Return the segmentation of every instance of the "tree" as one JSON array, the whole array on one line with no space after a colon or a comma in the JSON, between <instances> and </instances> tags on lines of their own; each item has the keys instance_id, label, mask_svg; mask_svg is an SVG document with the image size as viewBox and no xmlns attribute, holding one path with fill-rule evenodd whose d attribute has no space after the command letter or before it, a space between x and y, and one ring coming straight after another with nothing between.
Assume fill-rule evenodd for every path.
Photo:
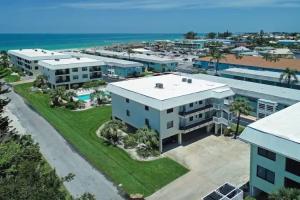
<instances>
[{"instance_id":1,"label":"tree","mask_svg":"<svg viewBox=\"0 0 300 200\"><path fill-rule=\"evenodd\" d=\"M190 31L186 33L185 32L184 37L185 39L189 39L193 40L197 38L197 33L193 32L194 31Z\"/></svg>"},{"instance_id":2,"label":"tree","mask_svg":"<svg viewBox=\"0 0 300 200\"><path fill-rule=\"evenodd\" d=\"M214 32L210 32L207 34L207 38L210 39L215 39L217 34Z\"/></svg>"},{"instance_id":3,"label":"tree","mask_svg":"<svg viewBox=\"0 0 300 200\"><path fill-rule=\"evenodd\" d=\"M45 87L46 86L47 88L47 81L46 77L42 75L39 75L35 78L37 79L33 82L33 86L40 88Z\"/></svg>"},{"instance_id":4,"label":"tree","mask_svg":"<svg viewBox=\"0 0 300 200\"><path fill-rule=\"evenodd\" d=\"M104 125L104 126L101 131L101 136L102 136L110 143L114 145L118 143L122 139L122 135L120 131L121 130L124 128L124 125L118 121L117 120L113 120L108 122Z\"/></svg>"},{"instance_id":5,"label":"tree","mask_svg":"<svg viewBox=\"0 0 300 200\"><path fill-rule=\"evenodd\" d=\"M300 200L300 191L299 189L291 188L282 188L274 192L269 195L269 200Z\"/></svg>"},{"instance_id":6,"label":"tree","mask_svg":"<svg viewBox=\"0 0 300 200\"><path fill-rule=\"evenodd\" d=\"M97 101L97 105L100 105L106 101L107 99L104 91L100 90L95 90L95 92L91 94L91 99L94 100L96 99Z\"/></svg>"},{"instance_id":7,"label":"tree","mask_svg":"<svg viewBox=\"0 0 300 200\"><path fill-rule=\"evenodd\" d=\"M159 143L158 134L154 131L153 130L146 127L147 128L142 128L137 130L136 135L137 141L138 143L142 143L149 147L151 149L158 149L159 145Z\"/></svg>"},{"instance_id":8,"label":"tree","mask_svg":"<svg viewBox=\"0 0 300 200\"><path fill-rule=\"evenodd\" d=\"M61 104L61 100L63 96L64 96L66 91L64 87L58 87L56 88L52 90L51 90L50 94L51 100L53 106L60 106Z\"/></svg>"},{"instance_id":9,"label":"tree","mask_svg":"<svg viewBox=\"0 0 300 200\"><path fill-rule=\"evenodd\" d=\"M289 68L287 68L281 73L280 78L280 82L285 82L289 88L290 86L291 88L292 84L294 84L298 82L297 73L297 71Z\"/></svg>"},{"instance_id":10,"label":"tree","mask_svg":"<svg viewBox=\"0 0 300 200\"><path fill-rule=\"evenodd\" d=\"M209 56L211 57L210 62L215 62L215 75L218 75L218 68L220 60L225 59L226 59L225 55L216 48L212 48L210 51Z\"/></svg>"},{"instance_id":11,"label":"tree","mask_svg":"<svg viewBox=\"0 0 300 200\"><path fill-rule=\"evenodd\" d=\"M244 98L236 98L232 103L230 106L230 111L236 114L237 116L237 123L236 130L234 136L234 138L235 140L238 134L239 126L240 122L240 118L241 114L248 115L251 111L251 107L248 101Z\"/></svg>"},{"instance_id":12,"label":"tree","mask_svg":"<svg viewBox=\"0 0 300 200\"><path fill-rule=\"evenodd\" d=\"M132 48L128 48L127 50L128 58L130 61L130 57L132 53L134 53L133 49Z\"/></svg>"},{"instance_id":13,"label":"tree","mask_svg":"<svg viewBox=\"0 0 300 200\"><path fill-rule=\"evenodd\" d=\"M238 53L237 54L236 52L235 57L237 60L241 60L243 57L243 55Z\"/></svg>"},{"instance_id":14,"label":"tree","mask_svg":"<svg viewBox=\"0 0 300 200\"><path fill-rule=\"evenodd\" d=\"M8 55L6 51L2 51L1 53L0 62L0 68L8 68L9 66L9 59Z\"/></svg>"}]
</instances>

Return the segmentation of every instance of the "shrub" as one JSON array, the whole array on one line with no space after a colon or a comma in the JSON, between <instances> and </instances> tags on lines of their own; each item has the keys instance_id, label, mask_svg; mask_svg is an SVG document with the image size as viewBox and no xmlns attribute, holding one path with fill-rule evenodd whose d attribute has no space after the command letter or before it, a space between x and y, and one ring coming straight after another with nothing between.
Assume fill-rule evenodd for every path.
<instances>
[{"instance_id":1,"label":"shrub","mask_svg":"<svg viewBox=\"0 0 300 200\"><path fill-rule=\"evenodd\" d=\"M125 137L124 137L123 141L124 145L124 148L129 149L135 148L137 146L137 142L135 137L130 135L129 135Z\"/></svg>"},{"instance_id":2,"label":"shrub","mask_svg":"<svg viewBox=\"0 0 300 200\"><path fill-rule=\"evenodd\" d=\"M108 142L115 145L115 144L119 143L122 138L122 133L121 135L120 130L122 127L120 122L116 120L112 120L105 124L101 131L101 136L105 138Z\"/></svg>"},{"instance_id":3,"label":"shrub","mask_svg":"<svg viewBox=\"0 0 300 200\"><path fill-rule=\"evenodd\" d=\"M103 80L95 80L97 81L92 81L84 83L82 86L84 88L91 88L98 87L102 85L106 85L106 82Z\"/></svg>"},{"instance_id":4,"label":"shrub","mask_svg":"<svg viewBox=\"0 0 300 200\"><path fill-rule=\"evenodd\" d=\"M238 135L240 135L242 133L245 128L244 126L240 125L239 124ZM236 124L232 124L230 128L232 131L233 132L235 132L237 124L236 126Z\"/></svg>"},{"instance_id":5,"label":"shrub","mask_svg":"<svg viewBox=\"0 0 300 200\"><path fill-rule=\"evenodd\" d=\"M143 144L140 145L139 144L136 151L137 153L140 157L146 158L152 155L151 153L151 149L149 149L147 145Z\"/></svg>"},{"instance_id":6,"label":"shrub","mask_svg":"<svg viewBox=\"0 0 300 200\"><path fill-rule=\"evenodd\" d=\"M248 196L244 199L247 200L257 200L253 197Z\"/></svg>"},{"instance_id":7,"label":"shrub","mask_svg":"<svg viewBox=\"0 0 300 200\"><path fill-rule=\"evenodd\" d=\"M146 128L142 128L137 130L136 135L138 143L142 143L148 146L149 146L150 149L158 149L159 145L159 143L158 134L154 131L152 129Z\"/></svg>"},{"instance_id":8,"label":"shrub","mask_svg":"<svg viewBox=\"0 0 300 200\"><path fill-rule=\"evenodd\" d=\"M68 109L74 110L78 108L79 106L79 102L73 101L68 101L70 102L66 103L65 107Z\"/></svg>"}]
</instances>

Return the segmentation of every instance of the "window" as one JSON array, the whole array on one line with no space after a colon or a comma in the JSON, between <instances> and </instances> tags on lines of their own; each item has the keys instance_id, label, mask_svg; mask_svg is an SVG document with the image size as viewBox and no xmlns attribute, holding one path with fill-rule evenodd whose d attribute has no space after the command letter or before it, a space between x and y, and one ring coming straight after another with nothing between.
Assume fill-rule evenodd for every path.
<instances>
[{"instance_id":1,"label":"window","mask_svg":"<svg viewBox=\"0 0 300 200\"><path fill-rule=\"evenodd\" d=\"M35 66L35 70L38 70L40 68L37 66Z\"/></svg>"},{"instance_id":2,"label":"window","mask_svg":"<svg viewBox=\"0 0 300 200\"><path fill-rule=\"evenodd\" d=\"M189 107L193 107L193 103L191 103L190 102Z\"/></svg>"},{"instance_id":3,"label":"window","mask_svg":"<svg viewBox=\"0 0 300 200\"><path fill-rule=\"evenodd\" d=\"M288 178L285 177L285 181L284 186L287 188L295 188L300 189L300 183L292 180Z\"/></svg>"},{"instance_id":4,"label":"window","mask_svg":"<svg viewBox=\"0 0 300 200\"><path fill-rule=\"evenodd\" d=\"M73 75L73 80L77 80L79 78L78 75Z\"/></svg>"},{"instance_id":5,"label":"window","mask_svg":"<svg viewBox=\"0 0 300 200\"><path fill-rule=\"evenodd\" d=\"M147 110L149 110L149 106L145 106L145 110L149 111Z\"/></svg>"},{"instance_id":6,"label":"window","mask_svg":"<svg viewBox=\"0 0 300 200\"><path fill-rule=\"evenodd\" d=\"M168 114L173 112L173 108L169 108L171 109L167 109L167 112Z\"/></svg>"},{"instance_id":7,"label":"window","mask_svg":"<svg viewBox=\"0 0 300 200\"><path fill-rule=\"evenodd\" d=\"M198 116L199 118L203 118L201 117L203 116L201 112Z\"/></svg>"},{"instance_id":8,"label":"window","mask_svg":"<svg viewBox=\"0 0 300 200\"><path fill-rule=\"evenodd\" d=\"M286 171L298 176L300 176L300 162L293 160L289 158L286 158Z\"/></svg>"},{"instance_id":9,"label":"window","mask_svg":"<svg viewBox=\"0 0 300 200\"><path fill-rule=\"evenodd\" d=\"M203 102L201 101L200 101L198 102L200 106Z\"/></svg>"},{"instance_id":10,"label":"window","mask_svg":"<svg viewBox=\"0 0 300 200\"><path fill-rule=\"evenodd\" d=\"M88 68L86 67L82 67L82 71L87 71Z\"/></svg>"},{"instance_id":11,"label":"window","mask_svg":"<svg viewBox=\"0 0 300 200\"><path fill-rule=\"evenodd\" d=\"M39 62L37 61L36 59L34 62L35 64Z\"/></svg>"},{"instance_id":12,"label":"window","mask_svg":"<svg viewBox=\"0 0 300 200\"><path fill-rule=\"evenodd\" d=\"M130 111L128 110L126 110L126 115L129 116L130 116Z\"/></svg>"},{"instance_id":13,"label":"window","mask_svg":"<svg viewBox=\"0 0 300 200\"><path fill-rule=\"evenodd\" d=\"M258 147L257 151L258 155L262 156L271 160L276 161L276 155L275 153L268 150L264 149L260 147Z\"/></svg>"},{"instance_id":14,"label":"window","mask_svg":"<svg viewBox=\"0 0 300 200\"><path fill-rule=\"evenodd\" d=\"M86 79L84 78L88 78L88 74L84 74L83 73L82 78Z\"/></svg>"},{"instance_id":15,"label":"window","mask_svg":"<svg viewBox=\"0 0 300 200\"><path fill-rule=\"evenodd\" d=\"M126 103L129 103L129 99L127 97L126 99Z\"/></svg>"},{"instance_id":16,"label":"window","mask_svg":"<svg viewBox=\"0 0 300 200\"><path fill-rule=\"evenodd\" d=\"M149 119L145 118L145 124L148 128L149 126Z\"/></svg>"},{"instance_id":17,"label":"window","mask_svg":"<svg viewBox=\"0 0 300 200\"><path fill-rule=\"evenodd\" d=\"M169 129L173 127L173 121L169 121L168 123L167 121L167 129Z\"/></svg>"},{"instance_id":18,"label":"window","mask_svg":"<svg viewBox=\"0 0 300 200\"><path fill-rule=\"evenodd\" d=\"M258 177L270 183L274 184L275 180L275 173L269 170L258 165L257 168L257 177Z\"/></svg>"},{"instance_id":19,"label":"window","mask_svg":"<svg viewBox=\"0 0 300 200\"><path fill-rule=\"evenodd\" d=\"M189 121L193 121L193 116L191 116L190 118L189 116Z\"/></svg>"},{"instance_id":20,"label":"window","mask_svg":"<svg viewBox=\"0 0 300 200\"><path fill-rule=\"evenodd\" d=\"M72 68L72 72L78 72L78 68Z\"/></svg>"}]
</instances>

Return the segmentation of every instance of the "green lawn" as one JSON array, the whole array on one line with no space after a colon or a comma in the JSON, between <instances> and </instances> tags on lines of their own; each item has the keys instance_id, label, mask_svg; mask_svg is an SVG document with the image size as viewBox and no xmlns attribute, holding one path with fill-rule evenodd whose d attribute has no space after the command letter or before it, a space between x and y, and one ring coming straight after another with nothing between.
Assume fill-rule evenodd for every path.
<instances>
[{"instance_id":1,"label":"green lawn","mask_svg":"<svg viewBox=\"0 0 300 200\"><path fill-rule=\"evenodd\" d=\"M178 177L186 173L188 170L170 159L166 158L159 159L154 161L144 162L137 161L130 158L127 153L116 147L107 145L100 139L96 136L95 132L101 124L110 119L111 113L111 107L92 108L86 111L76 112L60 108L50 108L48 104L49 98L47 95L35 93L30 93L29 88L32 84L23 84L15 86L15 91L24 97L27 101L30 104L60 132L64 138L76 148L90 163L109 177L117 184L122 184L124 190L129 194L136 193L140 193L148 196ZM99 189L101 189L101 185L99 185Z\"/></svg>"},{"instance_id":2,"label":"green lawn","mask_svg":"<svg viewBox=\"0 0 300 200\"><path fill-rule=\"evenodd\" d=\"M9 83L16 82L20 80L20 76L18 75L9 75L4 78L5 82Z\"/></svg>"}]
</instances>

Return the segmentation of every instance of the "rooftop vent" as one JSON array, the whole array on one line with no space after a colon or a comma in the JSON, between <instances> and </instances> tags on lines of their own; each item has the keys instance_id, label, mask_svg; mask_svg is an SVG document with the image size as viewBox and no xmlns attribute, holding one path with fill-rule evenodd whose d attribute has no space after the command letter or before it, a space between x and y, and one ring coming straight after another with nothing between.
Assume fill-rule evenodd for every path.
<instances>
[{"instance_id":1,"label":"rooftop vent","mask_svg":"<svg viewBox=\"0 0 300 200\"><path fill-rule=\"evenodd\" d=\"M60 61L60 59L55 59L55 61Z\"/></svg>"},{"instance_id":2,"label":"rooftop vent","mask_svg":"<svg viewBox=\"0 0 300 200\"><path fill-rule=\"evenodd\" d=\"M182 78L182 82L187 82L187 78Z\"/></svg>"},{"instance_id":3,"label":"rooftop vent","mask_svg":"<svg viewBox=\"0 0 300 200\"><path fill-rule=\"evenodd\" d=\"M188 79L187 81L188 83L192 83L192 79Z\"/></svg>"},{"instance_id":4,"label":"rooftop vent","mask_svg":"<svg viewBox=\"0 0 300 200\"><path fill-rule=\"evenodd\" d=\"M77 60L80 60L80 57L76 57Z\"/></svg>"},{"instance_id":5,"label":"rooftop vent","mask_svg":"<svg viewBox=\"0 0 300 200\"><path fill-rule=\"evenodd\" d=\"M52 55L54 55L53 51L51 54Z\"/></svg>"},{"instance_id":6,"label":"rooftop vent","mask_svg":"<svg viewBox=\"0 0 300 200\"><path fill-rule=\"evenodd\" d=\"M161 83L156 83L155 86L155 88L163 89L163 84Z\"/></svg>"},{"instance_id":7,"label":"rooftop vent","mask_svg":"<svg viewBox=\"0 0 300 200\"><path fill-rule=\"evenodd\" d=\"M36 49L33 51L37 52L39 50Z\"/></svg>"}]
</instances>

